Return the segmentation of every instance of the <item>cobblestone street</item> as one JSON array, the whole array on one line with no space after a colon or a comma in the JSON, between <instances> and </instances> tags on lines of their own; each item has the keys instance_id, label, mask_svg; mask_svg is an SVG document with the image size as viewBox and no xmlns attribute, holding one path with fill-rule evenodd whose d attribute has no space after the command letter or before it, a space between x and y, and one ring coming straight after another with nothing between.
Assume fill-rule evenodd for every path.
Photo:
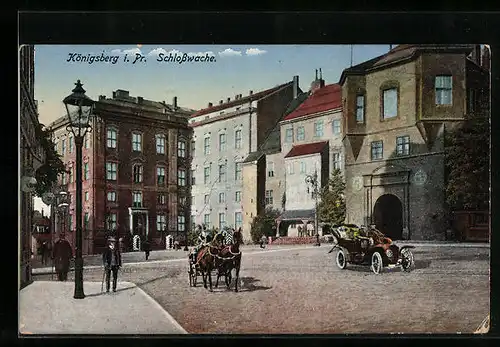
<instances>
[{"instance_id":1,"label":"cobblestone street","mask_svg":"<svg viewBox=\"0 0 500 347\"><path fill-rule=\"evenodd\" d=\"M417 269L410 273L404 273L397 269L384 271L381 275L374 275L368 267L350 266L345 270L338 269L335 263L335 252L327 254L330 244L321 247L299 246L272 248L261 251L257 249L244 250L240 276L242 285L240 293L229 292L222 286L212 293L200 286L190 289L187 271L187 259L174 259L124 266L119 280L135 283L155 299L190 333L426 333L472 333L489 312L489 248L433 247L418 244L414 252ZM102 269L89 269L84 272L84 280L100 282L102 278ZM34 280L50 280L52 275L37 275ZM73 273L69 273L69 280L73 280Z\"/></svg>"}]
</instances>

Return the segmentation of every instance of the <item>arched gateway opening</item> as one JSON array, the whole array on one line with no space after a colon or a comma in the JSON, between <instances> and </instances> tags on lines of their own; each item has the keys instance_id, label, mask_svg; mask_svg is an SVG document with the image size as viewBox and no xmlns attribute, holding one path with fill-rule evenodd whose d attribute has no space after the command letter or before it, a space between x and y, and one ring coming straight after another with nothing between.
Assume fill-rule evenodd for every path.
<instances>
[{"instance_id":1,"label":"arched gateway opening","mask_svg":"<svg viewBox=\"0 0 500 347\"><path fill-rule=\"evenodd\" d=\"M390 238L394 240L402 240L403 222L403 207L399 198L392 194L384 194L378 198L375 204L373 214L373 221L377 229L384 233Z\"/></svg>"}]
</instances>

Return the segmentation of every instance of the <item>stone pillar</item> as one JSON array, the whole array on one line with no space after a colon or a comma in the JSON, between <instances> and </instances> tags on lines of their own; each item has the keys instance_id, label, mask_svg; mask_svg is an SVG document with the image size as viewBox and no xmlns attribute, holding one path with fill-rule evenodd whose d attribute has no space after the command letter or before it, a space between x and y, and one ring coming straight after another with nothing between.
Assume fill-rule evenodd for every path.
<instances>
[{"instance_id":1,"label":"stone pillar","mask_svg":"<svg viewBox=\"0 0 500 347\"><path fill-rule=\"evenodd\" d=\"M132 208L130 207L128 208L129 212L129 220L130 234L133 235L133 215Z\"/></svg>"}]
</instances>

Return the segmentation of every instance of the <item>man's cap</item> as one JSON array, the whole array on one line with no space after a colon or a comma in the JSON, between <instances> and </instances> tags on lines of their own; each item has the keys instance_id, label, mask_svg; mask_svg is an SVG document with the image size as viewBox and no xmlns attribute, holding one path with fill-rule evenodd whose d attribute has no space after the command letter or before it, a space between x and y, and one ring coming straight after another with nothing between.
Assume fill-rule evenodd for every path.
<instances>
[{"instance_id":1,"label":"man's cap","mask_svg":"<svg viewBox=\"0 0 500 347\"><path fill-rule=\"evenodd\" d=\"M108 241L111 242L116 242L116 241L115 237L111 236L109 238L108 236Z\"/></svg>"}]
</instances>

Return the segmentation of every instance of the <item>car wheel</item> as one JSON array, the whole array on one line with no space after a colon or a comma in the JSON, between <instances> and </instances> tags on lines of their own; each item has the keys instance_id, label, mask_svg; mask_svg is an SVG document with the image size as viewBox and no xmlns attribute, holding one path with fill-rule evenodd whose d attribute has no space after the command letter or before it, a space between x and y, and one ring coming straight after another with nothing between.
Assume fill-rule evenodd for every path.
<instances>
[{"instance_id":1,"label":"car wheel","mask_svg":"<svg viewBox=\"0 0 500 347\"><path fill-rule=\"evenodd\" d=\"M374 252L372 256L371 265L371 269L375 274L379 274L382 272L383 266L383 261L380 252Z\"/></svg>"},{"instance_id":2,"label":"car wheel","mask_svg":"<svg viewBox=\"0 0 500 347\"><path fill-rule=\"evenodd\" d=\"M414 266L414 260L413 253L408 249L403 249L401 252L401 264L403 271L408 272L412 271L412 270Z\"/></svg>"},{"instance_id":3,"label":"car wheel","mask_svg":"<svg viewBox=\"0 0 500 347\"><path fill-rule=\"evenodd\" d=\"M337 266L342 270L346 268L347 266L346 252L344 250L340 249L337 253L336 260Z\"/></svg>"}]
</instances>

